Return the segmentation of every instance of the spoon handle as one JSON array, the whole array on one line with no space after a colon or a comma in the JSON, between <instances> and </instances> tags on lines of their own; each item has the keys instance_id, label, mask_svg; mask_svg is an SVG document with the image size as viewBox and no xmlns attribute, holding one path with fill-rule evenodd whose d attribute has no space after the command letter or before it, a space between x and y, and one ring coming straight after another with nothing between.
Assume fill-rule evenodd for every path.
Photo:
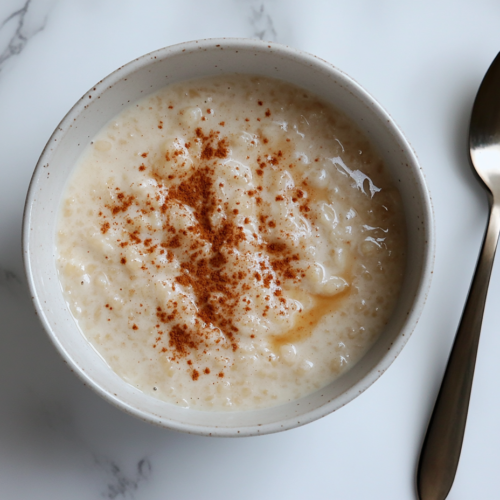
<instances>
[{"instance_id":1,"label":"spoon handle","mask_svg":"<svg viewBox=\"0 0 500 500\"><path fill-rule=\"evenodd\" d=\"M417 476L417 486L420 500L443 500L447 497L454 480L459 460L466 423L480 333L488 287L495 253L500 231L500 204L492 203L488 225L479 259L442 383L428 428L421 452Z\"/></svg>"}]
</instances>

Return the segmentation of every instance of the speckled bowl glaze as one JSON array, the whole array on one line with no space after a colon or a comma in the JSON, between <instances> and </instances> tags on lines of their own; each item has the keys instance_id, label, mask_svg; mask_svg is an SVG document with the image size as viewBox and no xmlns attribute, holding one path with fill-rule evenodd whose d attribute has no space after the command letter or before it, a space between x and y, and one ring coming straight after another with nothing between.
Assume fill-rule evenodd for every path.
<instances>
[{"instance_id":1,"label":"speckled bowl glaze","mask_svg":"<svg viewBox=\"0 0 500 500\"><path fill-rule=\"evenodd\" d=\"M27 197L24 216L23 247L26 271L36 309L46 331L61 355L80 378L103 397L123 410L149 422L180 431L210 436L250 436L286 430L313 421L338 409L363 392L386 370L400 352L415 327L424 305L431 278L434 255L434 236L432 206L421 169L411 147L388 113L359 85L339 69L312 55L278 44L246 39L211 39L183 43L145 55L120 68L99 82L80 99L59 124L47 144L35 169ZM369 352L348 372L321 390L295 401L275 407L251 411L206 412L182 408L150 397L127 383L114 373L82 335L65 302L57 275L55 241L57 216L62 194L79 156L95 134L127 105L171 83L193 78L234 72L261 75L283 79L305 88L332 103L350 116L377 146L401 191L407 224L408 242L408 262L403 285L395 311L389 323Z\"/></svg>"}]
</instances>

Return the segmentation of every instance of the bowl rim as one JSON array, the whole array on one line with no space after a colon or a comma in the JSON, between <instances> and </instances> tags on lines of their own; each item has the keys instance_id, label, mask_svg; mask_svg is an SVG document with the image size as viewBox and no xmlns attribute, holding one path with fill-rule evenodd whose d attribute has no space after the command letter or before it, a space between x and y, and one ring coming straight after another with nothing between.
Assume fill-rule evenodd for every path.
<instances>
[{"instance_id":1,"label":"bowl rim","mask_svg":"<svg viewBox=\"0 0 500 500\"><path fill-rule=\"evenodd\" d=\"M415 329L427 299L431 283L435 258L435 221L433 204L424 173L413 148L391 115L354 79L331 63L313 54L281 44L249 38L209 38L184 42L161 48L138 57L116 69L93 86L75 103L58 124L48 140L38 160L30 182L24 207L22 234L23 262L31 296L37 315L50 339L63 359L82 381L106 400L127 413L153 424L179 431L207 436L220 436L225 437L263 435L298 427L323 417L339 409L365 391L388 369L406 344ZM233 48L250 49L271 49L280 54L286 54L322 68L342 79L355 89L360 100L370 107L373 113L384 119L387 128L394 137L396 143L402 147L410 160L416 184L420 185L422 208L425 220L426 244L418 286L406 320L390 349L367 374L339 396L302 415L299 421L294 417L272 423L233 427L201 426L161 418L149 411L132 406L104 389L67 353L47 318L34 279L35 273L31 264L30 243L31 208L34 202L37 183L43 172L43 166L51 161L53 144L66 130L73 121L85 108L89 98L98 86L111 87L132 73L161 59L204 48L212 48L217 44L229 45Z\"/></svg>"}]
</instances>

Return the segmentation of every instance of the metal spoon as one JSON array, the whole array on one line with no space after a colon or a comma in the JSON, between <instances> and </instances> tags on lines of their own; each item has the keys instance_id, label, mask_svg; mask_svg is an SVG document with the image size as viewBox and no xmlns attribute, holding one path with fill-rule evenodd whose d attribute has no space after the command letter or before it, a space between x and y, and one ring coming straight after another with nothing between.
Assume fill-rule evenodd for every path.
<instances>
[{"instance_id":1,"label":"metal spoon","mask_svg":"<svg viewBox=\"0 0 500 500\"><path fill-rule=\"evenodd\" d=\"M473 166L488 192L490 207L490 215L488 225L476 269L440 390L427 431L420 457L417 479L418 492L420 500L445 500L453 483L460 456L467 416L483 314L492 267L500 231L500 52L488 70L481 84L473 106L469 132L470 154Z\"/></svg>"}]
</instances>

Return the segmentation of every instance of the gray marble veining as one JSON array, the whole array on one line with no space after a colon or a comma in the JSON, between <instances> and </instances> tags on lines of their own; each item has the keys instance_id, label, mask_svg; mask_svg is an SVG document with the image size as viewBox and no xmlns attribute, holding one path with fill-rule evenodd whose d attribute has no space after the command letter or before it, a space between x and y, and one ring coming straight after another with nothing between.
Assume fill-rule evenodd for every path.
<instances>
[{"instance_id":1,"label":"gray marble veining","mask_svg":"<svg viewBox=\"0 0 500 500\"><path fill-rule=\"evenodd\" d=\"M148 479L152 472L152 466L149 458L143 458L138 461L136 465L136 469L133 474L128 474L124 472L117 462L108 458L95 456L95 464L105 472L107 477L107 489L103 492L103 496L111 500L120 497L134 499L135 493L138 489L141 483Z\"/></svg>"},{"instance_id":2,"label":"gray marble veining","mask_svg":"<svg viewBox=\"0 0 500 500\"><path fill-rule=\"evenodd\" d=\"M7 16L0 24L0 34L7 33L7 44L0 48L0 71L2 71L5 62L15 56L20 54L32 37L45 28L49 11L54 2L50 0L35 0L35 4L32 0L25 0L24 5Z\"/></svg>"},{"instance_id":3,"label":"gray marble veining","mask_svg":"<svg viewBox=\"0 0 500 500\"><path fill-rule=\"evenodd\" d=\"M251 9L250 22L253 29L253 37L267 41L277 41L277 35L272 18L268 12L264 3L263 3L258 6L252 6Z\"/></svg>"},{"instance_id":4,"label":"gray marble veining","mask_svg":"<svg viewBox=\"0 0 500 500\"><path fill-rule=\"evenodd\" d=\"M16 290L22 287L24 287L25 283L17 274L10 270L0 267L0 286L12 291Z\"/></svg>"}]
</instances>

